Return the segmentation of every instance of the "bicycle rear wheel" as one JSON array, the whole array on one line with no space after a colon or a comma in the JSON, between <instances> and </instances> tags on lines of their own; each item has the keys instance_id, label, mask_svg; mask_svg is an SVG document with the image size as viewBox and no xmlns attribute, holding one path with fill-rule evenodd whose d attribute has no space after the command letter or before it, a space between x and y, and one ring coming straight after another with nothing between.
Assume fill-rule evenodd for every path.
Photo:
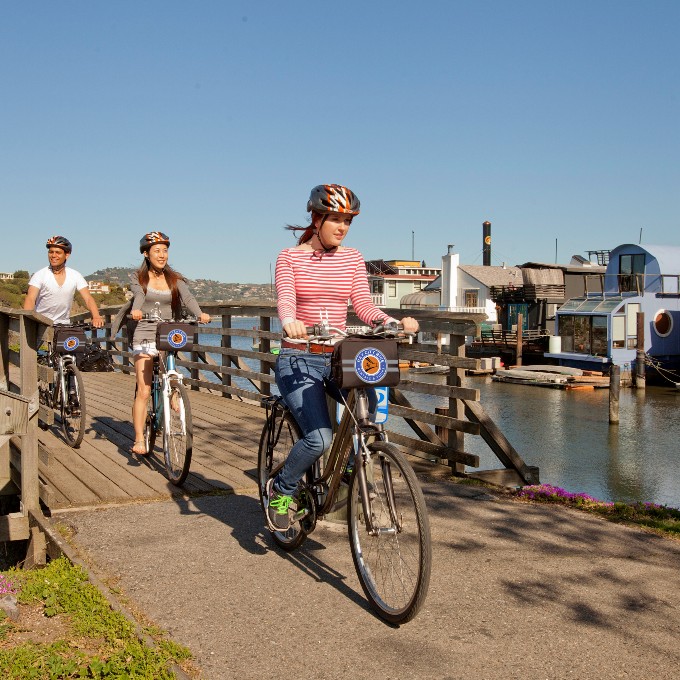
<instances>
[{"instance_id":1,"label":"bicycle rear wheel","mask_svg":"<svg viewBox=\"0 0 680 680\"><path fill-rule=\"evenodd\" d=\"M266 485L271 476L275 476L283 465L293 445L301 436L300 430L293 416L286 410L281 412L274 422L274 431L269 434L270 420L265 423L260 439L258 458L258 482L260 497L260 501L263 511L267 512L264 497ZM299 522L294 521L288 530L272 532L273 539L279 547L287 551L291 551L299 547L305 540L306 534L302 529ZM290 506L291 511L297 511L299 499ZM313 499L309 498L308 502L313 503ZM280 407L272 406L276 409Z\"/></svg>"},{"instance_id":2,"label":"bicycle rear wheel","mask_svg":"<svg viewBox=\"0 0 680 680\"><path fill-rule=\"evenodd\" d=\"M163 430L163 444L165 465L169 480L176 485L182 485L188 475L191 461L193 444L191 408L186 387L181 382L172 382L170 388L168 416L167 425Z\"/></svg>"},{"instance_id":3,"label":"bicycle rear wheel","mask_svg":"<svg viewBox=\"0 0 680 680\"><path fill-rule=\"evenodd\" d=\"M66 439L73 448L79 447L83 438L86 413L85 394L83 379L81 373L75 365L69 363L64 366L66 394L61 394L61 426Z\"/></svg>"},{"instance_id":4,"label":"bicycle rear wheel","mask_svg":"<svg viewBox=\"0 0 680 680\"><path fill-rule=\"evenodd\" d=\"M423 496L415 474L403 454L392 445L384 442L376 442L369 445L371 457L366 473L374 532L369 532L361 498L358 466L362 463L357 459L351 481L348 508L348 532L354 563L361 585L372 607L381 618L393 624L407 623L416 615L423 603L428 590L431 566L431 541L428 517Z\"/></svg>"}]
</instances>

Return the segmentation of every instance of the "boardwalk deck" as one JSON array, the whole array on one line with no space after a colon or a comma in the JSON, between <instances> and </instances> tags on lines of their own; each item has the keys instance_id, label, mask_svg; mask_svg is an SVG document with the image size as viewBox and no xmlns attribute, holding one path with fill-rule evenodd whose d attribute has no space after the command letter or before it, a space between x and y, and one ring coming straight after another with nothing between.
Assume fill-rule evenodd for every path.
<instances>
[{"instance_id":1,"label":"boardwalk deck","mask_svg":"<svg viewBox=\"0 0 680 680\"><path fill-rule=\"evenodd\" d=\"M132 376L117 372L84 374L87 403L87 427L85 437L79 449L73 449L66 444L57 425L40 434L40 474L46 484L40 492L43 500L52 513L83 506L160 499L183 495L185 491L170 484L164 475L162 453L157 445L153 455L145 457L132 456L128 451L133 439L131 408L135 382ZM255 475L259 437L264 421L264 411L256 404L221 398L206 392L191 391L190 395L194 427L194 445L191 471L184 487L187 492L240 491L256 491Z\"/></svg>"}]
</instances>

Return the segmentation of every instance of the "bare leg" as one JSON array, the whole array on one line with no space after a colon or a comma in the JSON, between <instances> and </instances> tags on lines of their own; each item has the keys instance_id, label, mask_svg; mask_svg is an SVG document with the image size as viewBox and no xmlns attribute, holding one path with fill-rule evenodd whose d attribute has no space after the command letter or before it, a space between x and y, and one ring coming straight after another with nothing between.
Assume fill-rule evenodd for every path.
<instances>
[{"instance_id":1,"label":"bare leg","mask_svg":"<svg viewBox=\"0 0 680 680\"><path fill-rule=\"evenodd\" d=\"M153 359L147 355L138 355L134 358L135 364L135 370L137 382L136 396L133 405L133 423L135 434L135 440L132 451L138 454L142 454L147 453L144 435L144 429L146 417L148 400L150 396L152 379Z\"/></svg>"}]
</instances>

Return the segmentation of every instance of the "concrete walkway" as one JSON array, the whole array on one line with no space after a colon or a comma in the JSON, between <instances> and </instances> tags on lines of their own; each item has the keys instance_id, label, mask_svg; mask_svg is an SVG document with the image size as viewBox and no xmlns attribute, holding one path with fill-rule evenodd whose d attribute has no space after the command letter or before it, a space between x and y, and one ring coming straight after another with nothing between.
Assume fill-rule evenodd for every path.
<instances>
[{"instance_id":1,"label":"concrete walkway","mask_svg":"<svg viewBox=\"0 0 680 680\"><path fill-rule=\"evenodd\" d=\"M251 678L368 678L375 680L422 678L479 679L542 678L597 678L676 679L680 677L680 543L559 507L519 503L486 490L431 479L423 483L431 519L434 561L429 596L417 619L399 628L389 627L370 612L356 577L345 531L321 526L298 553L288 555L275 548L264 526L256 495L211 496L69 512L54 519L76 529L72 545L173 638L191 649L204 679Z\"/></svg>"}]
</instances>

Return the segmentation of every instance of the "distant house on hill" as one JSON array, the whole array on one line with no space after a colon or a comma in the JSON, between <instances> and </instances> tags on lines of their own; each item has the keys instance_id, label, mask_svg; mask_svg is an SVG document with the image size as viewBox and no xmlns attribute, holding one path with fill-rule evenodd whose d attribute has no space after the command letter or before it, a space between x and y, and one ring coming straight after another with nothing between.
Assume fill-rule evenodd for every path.
<instances>
[{"instance_id":1,"label":"distant house on hill","mask_svg":"<svg viewBox=\"0 0 680 680\"><path fill-rule=\"evenodd\" d=\"M13 280L14 278L14 274L12 273L6 273L0 272L0 280Z\"/></svg>"},{"instance_id":2,"label":"distant house on hill","mask_svg":"<svg viewBox=\"0 0 680 680\"><path fill-rule=\"evenodd\" d=\"M108 284L98 281L88 281L88 288L90 293L102 294L106 294L110 293L110 287Z\"/></svg>"}]
</instances>

